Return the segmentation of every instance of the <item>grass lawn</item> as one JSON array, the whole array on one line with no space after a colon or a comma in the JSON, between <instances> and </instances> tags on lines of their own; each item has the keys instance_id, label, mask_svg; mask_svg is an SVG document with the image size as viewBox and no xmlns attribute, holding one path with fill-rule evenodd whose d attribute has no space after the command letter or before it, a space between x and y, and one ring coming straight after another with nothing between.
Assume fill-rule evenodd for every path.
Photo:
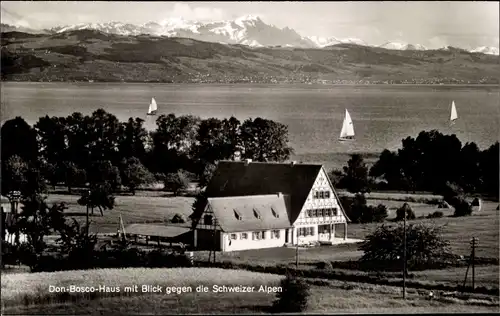
<instances>
[{"instance_id":1,"label":"grass lawn","mask_svg":"<svg viewBox=\"0 0 500 316\"><path fill-rule=\"evenodd\" d=\"M217 293L210 291L206 293L154 294L149 293L124 296L97 296L93 299L80 298L70 302L51 302L27 305L22 303L10 304L3 309L3 313L44 314L152 314L164 314L201 313L205 314L226 313L267 313L275 298L275 293L256 292L248 293ZM437 295L435 300L431 301L411 288L407 292L407 301L402 300L401 288L334 281L324 282L320 285L308 280L311 286L307 313L371 313L382 312L399 313L452 312L498 312L498 298L475 296L467 300L447 298ZM135 282L146 284L151 281L151 277L175 275L174 280L168 280L178 286L189 284L198 277L202 276L199 283L208 285L235 282L239 284L275 284L281 277L235 270L236 274L229 270L201 269L172 269L176 272L166 272L170 269L152 269L148 271L141 269L125 269L124 273L134 276L130 283ZM17 280L38 284L43 281L50 283L53 279L55 284L68 284L75 281L79 285L90 284L97 281L104 284L123 283L125 279L123 274L114 270L95 270L86 275L92 278L88 281L82 278L76 280L74 273L69 272L46 274L42 277L35 274L19 276ZM5 287L2 279L2 302L4 295L8 295L15 289ZM29 288L24 287L17 295L22 296L25 292L32 293ZM120 280L116 279L116 275L121 275ZM223 281L220 273L224 273Z\"/></svg>"},{"instance_id":2,"label":"grass lawn","mask_svg":"<svg viewBox=\"0 0 500 316\"><path fill-rule=\"evenodd\" d=\"M296 262L296 247L281 247L275 248L227 252L218 252L216 257L217 261L221 261L228 260L235 263L249 263L260 264L266 266L281 264L291 264ZM341 261L359 258L363 254L358 249L358 244L342 244L344 245L325 246L310 248L299 248L299 264L304 264L327 260L328 261ZM208 260L209 251L197 251L195 254L195 259L200 260Z\"/></svg>"},{"instance_id":3,"label":"grass lawn","mask_svg":"<svg viewBox=\"0 0 500 316\"><path fill-rule=\"evenodd\" d=\"M106 233L116 233L119 223L119 217L121 213L125 225L133 223L164 223L177 213L184 215L187 218L192 212L191 208L194 198L188 197L166 197L135 195L137 196L128 196L116 196L116 204L113 210L103 210L104 216L101 216L98 209L94 209L94 215L90 217L92 223L91 228L91 232ZM77 195L67 195L51 194L46 201L50 204L58 202L65 202L68 208L65 212L68 218L73 217L83 223L86 216L86 207L78 204L77 201L80 197Z\"/></svg>"}]
</instances>

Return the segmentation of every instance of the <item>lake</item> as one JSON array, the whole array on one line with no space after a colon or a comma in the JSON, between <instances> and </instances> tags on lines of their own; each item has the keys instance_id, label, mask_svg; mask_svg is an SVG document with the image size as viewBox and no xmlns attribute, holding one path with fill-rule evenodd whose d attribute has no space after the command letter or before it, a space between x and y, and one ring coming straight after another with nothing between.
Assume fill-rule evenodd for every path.
<instances>
[{"instance_id":1,"label":"lake","mask_svg":"<svg viewBox=\"0 0 500 316\"><path fill-rule=\"evenodd\" d=\"M242 121L247 118L261 117L278 121L288 125L290 142L296 151L296 160L313 161L337 165L332 160L346 161L347 153L357 152L376 153L386 148L395 149L401 146L401 139L410 136L416 137L420 131L436 129L446 134L455 133L463 143L473 141L483 150L499 139L498 121L500 98L498 86L444 86L386 85L348 86L295 84L291 85L227 84L158 84L104 83L51 83L1 82L1 123L20 115L32 126L41 116L66 116L76 111L88 114L101 107L123 121L131 117L140 117L146 120L146 127L153 130L155 117L146 117L146 113L151 97L155 97L158 104L158 114L191 114L204 118L213 117L224 118L233 115ZM350 113L353 120L356 134L356 142L342 143L337 141L346 107ZM459 119L455 125L449 126L450 109L452 99L456 103Z\"/></svg>"}]
</instances>

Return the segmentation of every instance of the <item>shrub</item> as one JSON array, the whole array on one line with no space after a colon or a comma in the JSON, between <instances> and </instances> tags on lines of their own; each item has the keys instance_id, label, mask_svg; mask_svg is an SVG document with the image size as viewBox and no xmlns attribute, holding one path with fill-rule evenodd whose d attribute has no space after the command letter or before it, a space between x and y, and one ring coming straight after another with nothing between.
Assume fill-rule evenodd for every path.
<instances>
[{"instance_id":1,"label":"shrub","mask_svg":"<svg viewBox=\"0 0 500 316\"><path fill-rule=\"evenodd\" d=\"M408 220L412 220L416 218L415 214L411 208L408 203L404 203L403 206L396 211L396 221L401 221L405 218L404 217L406 213L406 219Z\"/></svg>"},{"instance_id":2,"label":"shrub","mask_svg":"<svg viewBox=\"0 0 500 316\"><path fill-rule=\"evenodd\" d=\"M170 221L172 223L185 223L186 221L183 215L178 213L176 213L172 218Z\"/></svg>"},{"instance_id":3,"label":"shrub","mask_svg":"<svg viewBox=\"0 0 500 316\"><path fill-rule=\"evenodd\" d=\"M441 261L446 255L450 253L449 242L443 239L441 235L441 228L430 225L418 224L419 225L412 224L407 226L406 231L406 253L408 269L420 269L424 266L432 265L436 262ZM373 264L373 267L392 267L401 267L403 255L403 224L396 227L381 225L371 234L367 236L365 242L360 246L360 250L364 251L361 261L365 263Z\"/></svg>"},{"instance_id":4,"label":"shrub","mask_svg":"<svg viewBox=\"0 0 500 316\"><path fill-rule=\"evenodd\" d=\"M427 218L442 218L444 216L443 212L439 211L436 211L427 215Z\"/></svg>"},{"instance_id":5,"label":"shrub","mask_svg":"<svg viewBox=\"0 0 500 316\"><path fill-rule=\"evenodd\" d=\"M388 213L386 205L380 204L378 206L374 207L370 206L366 206L363 210L361 222L363 223L382 222L388 217Z\"/></svg>"},{"instance_id":6,"label":"shrub","mask_svg":"<svg viewBox=\"0 0 500 316\"><path fill-rule=\"evenodd\" d=\"M281 282L281 286L282 292L277 292L277 300L273 303L273 308L275 312L286 313L299 313L304 311L307 307L309 292L309 286L303 279L287 274L285 278Z\"/></svg>"},{"instance_id":7,"label":"shrub","mask_svg":"<svg viewBox=\"0 0 500 316\"><path fill-rule=\"evenodd\" d=\"M317 269L324 270L333 270L333 267L331 262L327 261L322 261L317 263Z\"/></svg>"},{"instance_id":8,"label":"shrub","mask_svg":"<svg viewBox=\"0 0 500 316\"><path fill-rule=\"evenodd\" d=\"M472 207L464 198L460 197L456 197L451 201L453 202L452 206L455 208L454 215L455 216L457 217L462 216L467 216L472 214Z\"/></svg>"}]
</instances>

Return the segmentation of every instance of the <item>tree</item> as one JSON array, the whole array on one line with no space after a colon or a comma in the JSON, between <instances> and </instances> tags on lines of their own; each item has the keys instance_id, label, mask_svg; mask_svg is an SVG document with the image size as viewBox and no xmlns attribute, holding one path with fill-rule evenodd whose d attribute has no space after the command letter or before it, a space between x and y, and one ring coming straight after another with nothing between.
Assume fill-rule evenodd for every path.
<instances>
[{"instance_id":1,"label":"tree","mask_svg":"<svg viewBox=\"0 0 500 316\"><path fill-rule=\"evenodd\" d=\"M344 184L348 191L352 193L356 193L360 192L362 193L369 192L368 169L361 155L357 154L353 154L349 160L348 165L343 168L345 176L343 179Z\"/></svg>"},{"instance_id":2,"label":"tree","mask_svg":"<svg viewBox=\"0 0 500 316\"><path fill-rule=\"evenodd\" d=\"M171 190L174 194L174 196L176 196L180 193L188 188L190 182L190 178L188 173L187 172L183 170L179 170L178 172L174 173L170 173L166 175L164 185L165 183L165 189L167 190Z\"/></svg>"},{"instance_id":3,"label":"tree","mask_svg":"<svg viewBox=\"0 0 500 316\"><path fill-rule=\"evenodd\" d=\"M135 195L135 191L139 186L152 183L155 180L153 174L143 166L139 159L135 157L131 157L127 159L124 158L122 162L122 174L123 184L129 188L133 195Z\"/></svg>"},{"instance_id":4,"label":"tree","mask_svg":"<svg viewBox=\"0 0 500 316\"><path fill-rule=\"evenodd\" d=\"M22 212L18 213L15 221L16 230L26 235L28 249L31 254L29 262L25 262L33 269L36 265L38 259L47 246L43 238L53 231L63 227L65 220L62 212L66 209L65 203L55 204L51 207L48 206L44 198L39 195L33 195L23 200Z\"/></svg>"},{"instance_id":5,"label":"tree","mask_svg":"<svg viewBox=\"0 0 500 316\"><path fill-rule=\"evenodd\" d=\"M86 119L88 123L87 128L87 136L89 141L90 161L109 161L113 164L118 164L120 161L118 150L120 134L120 123L116 117L102 109L98 109L92 113L92 115Z\"/></svg>"},{"instance_id":6,"label":"tree","mask_svg":"<svg viewBox=\"0 0 500 316\"><path fill-rule=\"evenodd\" d=\"M119 168L115 166L108 160L104 160L102 161L96 161L91 165L87 174L87 178L91 186L94 185L106 183L110 185L110 187L114 192L118 189L121 184L121 180Z\"/></svg>"},{"instance_id":7,"label":"tree","mask_svg":"<svg viewBox=\"0 0 500 316\"><path fill-rule=\"evenodd\" d=\"M60 246L61 253L68 255L69 261L71 265L71 268L84 267L89 266L89 262L98 239L97 238L97 234L88 234L88 227L79 225L81 224L77 220L73 218L71 222L64 225L59 229L59 234L60 236L56 241Z\"/></svg>"},{"instance_id":8,"label":"tree","mask_svg":"<svg viewBox=\"0 0 500 316\"><path fill-rule=\"evenodd\" d=\"M44 162L40 164L41 172L43 178L47 179L54 189L61 179L61 172L60 168L56 164L48 162Z\"/></svg>"},{"instance_id":9,"label":"tree","mask_svg":"<svg viewBox=\"0 0 500 316\"><path fill-rule=\"evenodd\" d=\"M369 174L370 177L378 178L382 178L387 181L390 188L397 188L401 186L401 169L399 165L399 161L397 153L390 151L386 149L381 154L379 158L375 163L370 169Z\"/></svg>"},{"instance_id":10,"label":"tree","mask_svg":"<svg viewBox=\"0 0 500 316\"><path fill-rule=\"evenodd\" d=\"M480 161L479 166L481 174L482 182L482 191L497 199L499 198L499 161L499 157L500 149L499 142L497 142L491 146L487 149L481 152L480 157Z\"/></svg>"},{"instance_id":11,"label":"tree","mask_svg":"<svg viewBox=\"0 0 500 316\"><path fill-rule=\"evenodd\" d=\"M113 209L115 204L115 198L112 194L112 189L110 184L106 182L102 183L98 183L90 185L90 190L83 193L81 197L78 201L78 204L82 205L87 206L91 209L91 213L93 214L94 208L98 208L103 217L103 210Z\"/></svg>"},{"instance_id":12,"label":"tree","mask_svg":"<svg viewBox=\"0 0 500 316\"><path fill-rule=\"evenodd\" d=\"M66 138L68 143L67 156L68 162L74 163L77 168L86 170L90 164L91 160L90 149L90 142L91 144L90 133L91 124L89 116L83 116L80 112L75 112L65 119L66 125Z\"/></svg>"},{"instance_id":13,"label":"tree","mask_svg":"<svg viewBox=\"0 0 500 316\"><path fill-rule=\"evenodd\" d=\"M402 206L403 207L398 208L396 212L396 221L400 221L404 220L405 215L407 220L412 220L416 218L415 214L411 208L408 203L405 202Z\"/></svg>"},{"instance_id":14,"label":"tree","mask_svg":"<svg viewBox=\"0 0 500 316\"><path fill-rule=\"evenodd\" d=\"M66 159L68 148L66 141L67 137L67 131L66 129L67 125L65 117L49 117L47 114L45 117L41 117L34 126L39 140L39 154L42 161L57 167L60 163Z\"/></svg>"},{"instance_id":15,"label":"tree","mask_svg":"<svg viewBox=\"0 0 500 316\"><path fill-rule=\"evenodd\" d=\"M441 232L441 228L436 226L420 224L411 224L406 227L406 251L407 267L410 269L416 269L426 265L432 264L441 259L448 254L450 254L449 242L443 239ZM365 263L371 263L373 267L401 267L401 261L403 257L403 251L404 247L403 242L403 225L399 225L395 227L388 226L383 224L377 228L374 232L368 235L360 247L360 250L364 252L361 261Z\"/></svg>"},{"instance_id":16,"label":"tree","mask_svg":"<svg viewBox=\"0 0 500 316\"><path fill-rule=\"evenodd\" d=\"M476 191L481 188L482 184L482 180L480 167L480 157L481 153L477 145L473 142L471 143L466 143L461 150L460 155L460 168L459 172L460 178L458 181L461 187L467 192L471 193Z\"/></svg>"},{"instance_id":17,"label":"tree","mask_svg":"<svg viewBox=\"0 0 500 316\"><path fill-rule=\"evenodd\" d=\"M342 186L342 181L344 177L344 175L342 171L337 169L332 169L328 174L328 176L333 186L341 188Z\"/></svg>"},{"instance_id":18,"label":"tree","mask_svg":"<svg viewBox=\"0 0 500 316\"><path fill-rule=\"evenodd\" d=\"M188 217L191 219L191 225L192 223L191 229L195 229L205 209L207 202L207 197L205 193L206 192L199 192L195 197L195 199L192 205L192 209L193 213Z\"/></svg>"},{"instance_id":19,"label":"tree","mask_svg":"<svg viewBox=\"0 0 500 316\"><path fill-rule=\"evenodd\" d=\"M18 156L14 155L7 161L2 178L2 192L20 191L23 196L27 197L32 195L46 192L46 187L45 182L39 170L34 167L30 166L26 163Z\"/></svg>"},{"instance_id":20,"label":"tree","mask_svg":"<svg viewBox=\"0 0 500 316\"><path fill-rule=\"evenodd\" d=\"M71 193L73 187L80 186L85 186L87 179L87 175L85 170L78 168L74 162L66 161L62 163L62 170L64 181L68 189L69 193Z\"/></svg>"},{"instance_id":21,"label":"tree","mask_svg":"<svg viewBox=\"0 0 500 316\"><path fill-rule=\"evenodd\" d=\"M2 168L4 163L8 161L11 157L15 155L28 164L35 164L38 159L38 145L36 137L36 132L22 117L17 117L7 121L2 125L0 134L2 149L1 154Z\"/></svg>"},{"instance_id":22,"label":"tree","mask_svg":"<svg viewBox=\"0 0 500 316\"><path fill-rule=\"evenodd\" d=\"M285 313L299 313L303 312L307 309L308 303L308 299L310 292L309 286L304 280L294 276L287 274L285 278L281 282L280 286L282 291L277 293L277 299L273 305L274 312Z\"/></svg>"},{"instance_id":23,"label":"tree","mask_svg":"<svg viewBox=\"0 0 500 316\"><path fill-rule=\"evenodd\" d=\"M257 161L276 161L281 162L287 160L293 152L293 148L288 145L288 128L286 125L259 117L254 120L250 119L245 120L241 126L241 132L240 139L244 152L241 156L246 159L251 159Z\"/></svg>"},{"instance_id":24,"label":"tree","mask_svg":"<svg viewBox=\"0 0 500 316\"><path fill-rule=\"evenodd\" d=\"M200 179L199 185L202 187L204 187L208 185L218 165L209 163L210 164L206 164Z\"/></svg>"},{"instance_id":25,"label":"tree","mask_svg":"<svg viewBox=\"0 0 500 316\"><path fill-rule=\"evenodd\" d=\"M367 206L363 207L360 222L363 223L383 222L388 216L387 206L380 204L376 206Z\"/></svg>"},{"instance_id":26,"label":"tree","mask_svg":"<svg viewBox=\"0 0 500 316\"><path fill-rule=\"evenodd\" d=\"M146 130L143 126L144 120L137 118L129 118L127 122L120 125L119 130L118 148L121 159L135 157L145 164L146 152L145 145L147 140L148 134Z\"/></svg>"}]
</instances>

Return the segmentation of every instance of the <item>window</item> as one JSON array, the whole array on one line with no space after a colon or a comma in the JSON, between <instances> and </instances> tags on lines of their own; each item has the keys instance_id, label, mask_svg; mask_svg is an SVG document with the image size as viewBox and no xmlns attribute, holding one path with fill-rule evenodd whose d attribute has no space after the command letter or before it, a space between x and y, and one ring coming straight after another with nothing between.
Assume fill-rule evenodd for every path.
<instances>
[{"instance_id":1,"label":"window","mask_svg":"<svg viewBox=\"0 0 500 316\"><path fill-rule=\"evenodd\" d=\"M307 216L305 217L313 217L313 213L312 210L307 210L306 214Z\"/></svg>"},{"instance_id":2,"label":"window","mask_svg":"<svg viewBox=\"0 0 500 316\"><path fill-rule=\"evenodd\" d=\"M271 239L279 239L280 237L280 230L273 230L271 234Z\"/></svg>"},{"instance_id":3,"label":"window","mask_svg":"<svg viewBox=\"0 0 500 316\"><path fill-rule=\"evenodd\" d=\"M242 220L242 217L240 213L235 209L233 209L234 213L235 216L237 220Z\"/></svg>"},{"instance_id":4,"label":"window","mask_svg":"<svg viewBox=\"0 0 500 316\"><path fill-rule=\"evenodd\" d=\"M274 208L271 208L271 211L273 215L275 218L279 218L279 215Z\"/></svg>"},{"instance_id":5,"label":"window","mask_svg":"<svg viewBox=\"0 0 500 316\"><path fill-rule=\"evenodd\" d=\"M324 198L324 191L320 191L319 194L319 198L322 199Z\"/></svg>"},{"instance_id":6,"label":"window","mask_svg":"<svg viewBox=\"0 0 500 316\"><path fill-rule=\"evenodd\" d=\"M205 215L204 218L204 225L213 225L213 219L211 215Z\"/></svg>"},{"instance_id":7,"label":"window","mask_svg":"<svg viewBox=\"0 0 500 316\"><path fill-rule=\"evenodd\" d=\"M259 212L254 208L253 211L254 215L257 219L261 219L261 216Z\"/></svg>"},{"instance_id":8,"label":"window","mask_svg":"<svg viewBox=\"0 0 500 316\"><path fill-rule=\"evenodd\" d=\"M325 216L327 217L331 216L331 209L325 209Z\"/></svg>"},{"instance_id":9,"label":"window","mask_svg":"<svg viewBox=\"0 0 500 316\"><path fill-rule=\"evenodd\" d=\"M234 234L234 233L230 235L230 239L232 240L236 240L237 238L237 234Z\"/></svg>"},{"instance_id":10,"label":"window","mask_svg":"<svg viewBox=\"0 0 500 316\"><path fill-rule=\"evenodd\" d=\"M325 191L324 193L324 197L325 199L329 199L330 197L330 191Z\"/></svg>"},{"instance_id":11,"label":"window","mask_svg":"<svg viewBox=\"0 0 500 316\"><path fill-rule=\"evenodd\" d=\"M319 192L318 191L314 191L313 197L314 199L318 199L319 197Z\"/></svg>"},{"instance_id":12,"label":"window","mask_svg":"<svg viewBox=\"0 0 500 316\"><path fill-rule=\"evenodd\" d=\"M318 227L318 233L321 234L329 233L330 231L330 225L321 225L319 226Z\"/></svg>"},{"instance_id":13,"label":"window","mask_svg":"<svg viewBox=\"0 0 500 316\"><path fill-rule=\"evenodd\" d=\"M337 208L333 208L332 210L333 216L338 216L338 209Z\"/></svg>"},{"instance_id":14,"label":"window","mask_svg":"<svg viewBox=\"0 0 500 316\"><path fill-rule=\"evenodd\" d=\"M254 240L258 240L265 239L265 235L264 233L266 232L262 231L260 232L254 232L252 233L253 239Z\"/></svg>"},{"instance_id":15,"label":"window","mask_svg":"<svg viewBox=\"0 0 500 316\"><path fill-rule=\"evenodd\" d=\"M248 234L246 233L241 233L240 235L240 239L244 240L242 239L248 239Z\"/></svg>"}]
</instances>

